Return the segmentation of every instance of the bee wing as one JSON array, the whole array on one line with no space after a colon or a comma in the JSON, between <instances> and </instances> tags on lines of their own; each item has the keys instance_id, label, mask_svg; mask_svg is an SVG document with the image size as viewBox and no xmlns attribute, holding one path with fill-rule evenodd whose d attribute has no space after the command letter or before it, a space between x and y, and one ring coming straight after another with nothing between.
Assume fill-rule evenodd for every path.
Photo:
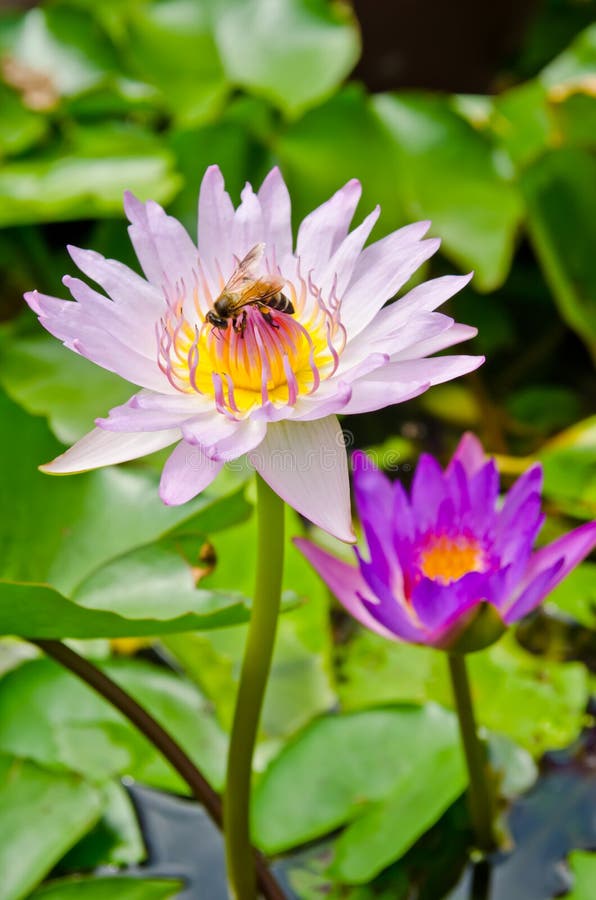
<instances>
[{"instance_id":1,"label":"bee wing","mask_svg":"<svg viewBox=\"0 0 596 900\"><path fill-rule=\"evenodd\" d=\"M241 292L248 282L253 282L255 278L255 271L262 258L265 247L265 243L259 243L250 250L243 259L239 261L236 268L222 290L222 294L232 294L237 292Z\"/></svg>"},{"instance_id":2,"label":"bee wing","mask_svg":"<svg viewBox=\"0 0 596 900\"><path fill-rule=\"evenodd\" d=\"M257 279L236 293L233 305L233 310L235 311L245 306L255 303L261 303L266 304L268 300L275 296L283 287L285 282L279 279L273 280Z\"/></svg>"}]
</instances>

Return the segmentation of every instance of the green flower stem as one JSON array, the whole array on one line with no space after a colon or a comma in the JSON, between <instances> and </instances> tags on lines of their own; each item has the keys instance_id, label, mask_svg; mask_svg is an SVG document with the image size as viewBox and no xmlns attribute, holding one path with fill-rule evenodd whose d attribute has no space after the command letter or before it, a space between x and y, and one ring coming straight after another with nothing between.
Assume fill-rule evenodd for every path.
<instances>
[{"instance_id":1,"label":"green flower stem","mask_svg":"<svg viewBox=\"0 0 596 900\"><path fill-rule=\"evenodd\" d=\"M459 723L461 737L469 775L468 800L477 849L487 853L497 848L494 830L494 807L492 794L487 776L486 757L483 745L479 739L475 719L465 659L464 654L450 653L448 657L451 681Z\"/></svg>"},{"instance_id":2,"label":"green flower stem","mask_svg":"<svg viewBox=\"0 0 596 900\"><path fill-rule=\"evenodd\" d=\"M187 784L195 797L203 806L214 823L221 829L223 820L221 802L219 797L190 758L165 729L130 695L94 664L58 640L28 638L29 642L37 646L46 654L86 683L124 715L162 754ZM251 848L260 891L267 900L284 900L285 896L269 869L265 860L258 852Z\"/></svg>"},{"instance_id":3,"label":"green flower stem","mask_svg":"<svg viewBox=\"0 0 596 900\"><path fill-rule=\"evenodd\" d=\"M264 694L271 663L280 604L284 545L284 503L257 474L257 505L258 535L256 581L253 605L237 697L228 758L226 790L224 798L224 828L229 886L234 900L256 900L256 884L254 862L250 841L250 795L252 760Z\"/></svg>"}]
</instances>

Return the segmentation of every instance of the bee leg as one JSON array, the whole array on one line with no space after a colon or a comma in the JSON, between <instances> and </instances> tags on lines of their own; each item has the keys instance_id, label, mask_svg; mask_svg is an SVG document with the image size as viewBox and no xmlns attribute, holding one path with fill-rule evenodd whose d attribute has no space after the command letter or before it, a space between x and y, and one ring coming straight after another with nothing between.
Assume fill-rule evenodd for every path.
<instances>
[{"instance_id":1,"label":"bee leg","mask_svg":"<svg viewBox=\"0 0 596 900\"><path fill-rule=\"evenodd\" d=\"M232 325L235 332L241 337L243 337L247 324L247 313L244 309L239 319L235 317L232 321Z\"/></svg>"},{"instance_id":2,"label":"bee leg","mask_svg":"<svg viewBox=\"0 0 596 900\"><path fill-rule=\"evenodd\" d=\"M265 320L271 327L275 329L279 329L279 325L273 318L270 311L266 308L261 308L260 311Z\"/></svg>"}]
</instances>

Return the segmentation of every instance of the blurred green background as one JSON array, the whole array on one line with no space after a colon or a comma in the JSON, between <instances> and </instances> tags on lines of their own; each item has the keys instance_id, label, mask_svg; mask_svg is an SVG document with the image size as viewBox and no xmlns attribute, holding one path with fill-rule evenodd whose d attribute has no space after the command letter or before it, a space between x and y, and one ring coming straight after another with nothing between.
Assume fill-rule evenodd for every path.
<instances>
[{"instance_id":1,"label":"blurred green background","mask_svg":"<svg viewBox=\"0 0 596 900\"><path fill-rule=\"evenodd\" d=\"M161 458L69 479L47 479L35 469L89 429L95 418L130 395L130 387L67 351L23 308L22 291L34 288L65 297L60 278L73 269L65 244L90 247L135 266L121 209L124 189L161 202L196 235L197 192L206 165L219 163L235 202L246 179L257 185L273 164L279 164L291 190L295 222L353 176L363 181L359 216L382 204L376 238L408 222L428 218L443 247L419 277L474 270L473 284L449 303L449 314L480 329L464 351L488 355L480 371L407 404L347 422L357 446L389 450L406 481L422 448L446 457L464 428L475 430L498 459L506 483L536 458L546 466L547 539L596 514L596 24L591 0L527 0L517 3L328 2L320 0L52 0L38 4L3 1L0 20L0 631L6 635L74 638L171 727L219 789L252 580L250 550L254 538L251 489L230 474L184 509L164 509L155 495ZM388 645L346 623L314 576L289 548L285 613L262 728L254 825L256 841L268 852L285 851L334 833L323 854L296 865L292 883L300 897L317 897L322 885L336 897L407 896L420 865L416 840L439 819L452 834L464 781L444 673L429 651ZM114 885L62 882L34 893L42 879L140 862L147 854L120 775L168 790L185 790L163 762L119 717L23 642L9 637L0 645L0 870L11 872L0 898L113 896ZM587 562L560 588L539 620L473 659L481 715L512 796L535 778L534 759L575 739L584 723L596 665L596 566ZM175 887L137 882L130 900L170 897ZM416 897L438 900L451 876L437 875ZM462 849L454 840L453 855L432 864L462 868ZM577 862L578 881L594 878L590 859ZM215 548L215 569L196 558L200 548ZM311 780L320 787L306 802L294 794ZM50 808L52 829L34 824ZM304 527L290 515L290 534Z\"/></svg>"}]
</instances>

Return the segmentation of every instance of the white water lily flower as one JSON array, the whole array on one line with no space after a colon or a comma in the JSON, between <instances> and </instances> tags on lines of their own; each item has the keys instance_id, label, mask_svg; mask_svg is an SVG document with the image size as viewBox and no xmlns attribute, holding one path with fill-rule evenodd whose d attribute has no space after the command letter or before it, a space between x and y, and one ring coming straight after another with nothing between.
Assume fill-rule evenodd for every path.
<instances>
[{"instance_id":1,"label":"white water lily flower","mask_svg":"<svg viewBox=\"0 0 596 900\"><path fill-rule=\"evenodd\" d=\"M123 462L175 444L162 472L160 495L166 504L184 504L214 480L224 463L245 456L276 493L308 519L343 540L352 540L347 457L337 414L363 413L408 400L438 384L473 370L484 360L478 356L428 356L476 335L475 330L433 310L468 283L469 276L445 276L419 285L398 301L382 307L438 248L439 240L422 240L429 222L409 225L364 247L379 214L378 207L353 231L348 230L361 193L358 181L352 180L302 221L294 248L290 217L290 198L279 169L272 169L256 195L248 184L235 210L217 166L210 167L203 178L199 200L198 248L180 223L154 202L142 203L130 194L124 198L130 236L146 278L91 250L69 248L73 259L82 272L105 291L100 293L78 278L64 277L75 303L32 292L25 297L45 328L70 348L142 389L97 422L96 428L42 470L55 474L72 473Z\"/></svg>"}]
</instances>

